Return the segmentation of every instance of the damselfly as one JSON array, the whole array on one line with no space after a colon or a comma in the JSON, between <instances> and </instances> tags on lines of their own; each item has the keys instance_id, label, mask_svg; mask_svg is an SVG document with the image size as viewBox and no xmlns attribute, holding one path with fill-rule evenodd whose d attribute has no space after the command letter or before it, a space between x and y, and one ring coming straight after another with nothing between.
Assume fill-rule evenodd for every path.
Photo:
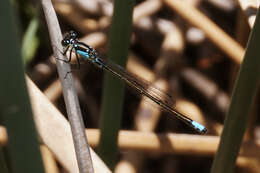
<instances>
[{"instance_id":1,"label":"damselfly","mask_svg":"<svg viewBox=\"0 0 260 173\"><path fill-rule=\"evenodd\" d=\"M93 48L84 43L79 41L77 35L74 31L70 31L64 35L64 37L62 41L62 45L65 49L63 53L65 56L68 50L69 52L69 60L62 60L70 63L72 56L72 52L75 52L78 68L80 67L79 56L87 60L99 68L104 69L108 71L119 78L138 91L142 95L144 95L150 99L166 111L174 115L188 125L200 133L206 133L207 129L204 126L173 109L171 105L164 99L160 99L161 93L157 93L158 89L147 89L147 86L143 85L143 82L130 73L120 66L116 64L103 59L99 57L97 51Z\"/></svg>"}]
</instances>

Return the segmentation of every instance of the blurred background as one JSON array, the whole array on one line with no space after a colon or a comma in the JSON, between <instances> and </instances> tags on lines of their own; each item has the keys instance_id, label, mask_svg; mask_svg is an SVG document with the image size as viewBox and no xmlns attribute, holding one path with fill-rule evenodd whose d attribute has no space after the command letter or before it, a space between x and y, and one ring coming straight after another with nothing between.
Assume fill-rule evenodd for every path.
<instances>
[{"instance_id":1,"label":"blurred background","mask_svg":"<svg viewBox=\"0 0 260 173\"><path fill-rule=\"evenodd\" d=\"M112 20L114 4L113 0L52 0L63 33L73 30L77 32L81 41L95 48L101 57L112 61L123 66L138 79L142 79L147 86L152 86L164 93L171 96L173 108L190 118L206 126L208 130L207 135L201 135L173 116L166 112L130 87L124 87L123 82L99 69L90 63L82 64L80 69L73 69L74 80L79 99L84 122L87 131L89 143L113 172L133 173L138 172L148 173L163 172L167 173L174 172L184 173L193 171L203 173L209 172L216 152L219 138L223 128L223 123L229 106L231 93L243 58L250 31L253 25L258 6L257 1L223 0L184 0L180 1L164 0L138 0L130 2L133 6L118 9L116 14L120 22ZM36 1L24 0L22 1L12 1L12 6L18 17L19 32L23 60L26 73L30 78L59 111L67 118L60 81L58 77L45 19L41 5ZM259 154L253 152L260 147L256 144L244 146L250 148L237 158L235 173L253 172L259 172ZM72 172L60 160L53 151L47 149L54 168L51 172ZM255 139L259 134L259 128L255 125L258 121L256 116L251 116L248 130L245 135L245 139ZM126 51L122 53L124 57L120 56L121 47L114 45L112 40L119 40L126 35L130 36L123 44ZM130 29L121 27L120 32L112 32L111 28L124 25L124 20L128 21ZM258 108L255 103L252 111L252 115L258 114ZM128 16L122 16L120 10L128 10ZM114 135L106 138L103 133L107 132ZM76 64L74 55L71 64ZM102 134L100 140L100 127ZM120 128L119 136L116 135ZM117 58L113 59L114 54Z\"/></svg>"}]
</instances>

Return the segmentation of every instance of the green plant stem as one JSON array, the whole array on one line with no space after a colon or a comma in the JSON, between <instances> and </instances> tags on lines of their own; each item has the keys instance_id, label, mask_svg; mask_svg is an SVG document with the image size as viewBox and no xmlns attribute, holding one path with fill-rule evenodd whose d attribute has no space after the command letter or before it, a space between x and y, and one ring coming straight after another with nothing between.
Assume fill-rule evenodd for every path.
<instances>
[{"instance_id":1,"label":"green plant stem","mask_svg":"<svg viewBox=\"0 0 260 173\"><path fill-rule=\"evenodd\" d=\"M29 98L25 81L23 65L21 55L21 51L17 37L17 26L13 16L9 0L3 0L1 4L0 16L0 20L2 23L0 30L2 34L1 37L0 47L2 50L0 74L1 83L0 86L0 119L2 124L7 128L8 138L7 154L10 168L12 172L19 172L23 173L32 172L43 173L44 171L35 127Z\"/></svg>"},{"instance_id":2,"label":"green plant stem","mask_svg":"<svg viewBox=\"0 0 260 173\"><path fill-rule=\"evenodd\" d=\"M102 103L101 116L100 125L101 123L101 137L99 146L98 151L100 155L106 164L111 168L113 168L116 162L117 154L117 139L118 131L120 127L121 123L121 118L123 101L124 97L124 84L117 79L109 73L105 73L104 82L104 86ZM114 0L114 11L110 33L109 38L109 44L108 57L113 61L125 67L129 47L131 32L132 20L132 16L134 4L134 0Z\"/></svg>"},{"instance_id":3,"label":"green plant stem","mask_svg":"<svg viewBox=\"0 0 260 173\"><path fill-rule=\"evenodd\" d=\"M234 172L235 162L239 152L240 147L246 127L247 123L249 119L251 106L258 87L260 74L260 54L259 50L260 40L260 26L259 15L259 10L255 21L255 25L251 32L246 51L243 62L241 66L237 80L232 95L231 102L228 113L225 120L223 132L221 136L221 139L218 150L213 162L211 173L230 173Z\"/></svg>"}]
</instances>

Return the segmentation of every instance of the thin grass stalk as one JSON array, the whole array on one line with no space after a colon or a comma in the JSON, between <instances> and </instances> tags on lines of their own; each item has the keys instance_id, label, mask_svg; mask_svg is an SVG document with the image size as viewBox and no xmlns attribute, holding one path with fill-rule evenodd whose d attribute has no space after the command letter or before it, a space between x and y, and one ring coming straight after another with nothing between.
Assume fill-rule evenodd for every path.
<instances>
[{"instance_id":1,"label":"thin grass stalk","mask_svg":"<svg viewBox=\"0 0 260 173\"><path fill-rule=\"evenodd\" d=\"M259 10L256 18L254 27L251 32L248 43L243 63L242 63L236 83L232 95L231 102L228 113L225 120L224 127L217 153L214 159L213 164L211 169L211 173L230 173L234 172L235 163L242 141L246 126L250 116L250 110L252 106L252 103L258 87L259 82L260 70L260 54L259 50L260 40L260 24L259 17L260 13Z\"/></svg>"},{"instance_id":2,"label":"thin grass stalk","mask_svg":"<svg viewBox=\"0 0 260 173\"><path fill-rule=\"evenodd\" d=\"M124 97L124 85L120 81L110 74L105 73L104 82L104 86L102 102L101 117L100 123L101 125L101 138L99 148L98 150L101 156L104 161L110 168L114 167L117 156L117 145L118 131L120 127L121 123L121 118L123 101ZM123 66L125 66L129 48L131 31L133 10L135 0L114 0L114 11L110 33L109 38L109 43L108 58L113 61Z\"/></svg>"},{"instance_id":3,"label":"thin grass stalk","mask_svg":"<svg viewBox=\"0 0 260 173\"><path fill-rule=\"evenodd\" d=\"M87 142L86 136L84 131L85 129L79 103L78 97L76 93L72 76L71 72L71 69L68 63L57 59L63 59L65 58L61 51L63 49L61 44L62 36L60 28L57 17L52 4L51 0L42 0L41 2L45 16L46 21L48 28L52 45L55 59L56 58L56 62L59 75L62 85L63 94L67 112L71 128L72 135L76 154L77 161L80 173L94 173L94 170L91 158L89 146Z\"/></svg>"},{"instance_id":4,"label":"thin grass stalk","mask_svg":"<svg viewBox=\"0 0 260 173\"><path fill-rule=\"evenodd\" d=\"M1 82L0 87L0 122L7 128L8 136L7 154L8 160L8 165L12 172L32 172L43 173L44 169L38 143L36 130L34 124L30 102L25 81L23 65L19 43L19 39L17 39L17 26L12 13L11 5L9 0L3 0L1 4L0 16L0 20L4 24L0 26L1 39L0 46L2 54L1 62L0 75Z\"/></svg>"}]
</instances>

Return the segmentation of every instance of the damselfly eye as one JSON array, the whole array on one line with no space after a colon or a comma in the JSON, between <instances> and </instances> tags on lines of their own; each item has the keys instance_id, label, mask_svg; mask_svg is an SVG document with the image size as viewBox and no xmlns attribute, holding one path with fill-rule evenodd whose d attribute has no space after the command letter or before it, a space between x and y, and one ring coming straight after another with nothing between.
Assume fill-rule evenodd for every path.
<instances>
[{"instance_id":1,"label":"damselfly eye","mask_svg":"<svg viewBox=\"0 0 260 173\"><path fill-rule=\"evenodd\" d=\"M62 46L66 46L69 45L70 41L69 43L69 40L67 40L63 39L61 42Z\"/></svg>"}]
</instances>

